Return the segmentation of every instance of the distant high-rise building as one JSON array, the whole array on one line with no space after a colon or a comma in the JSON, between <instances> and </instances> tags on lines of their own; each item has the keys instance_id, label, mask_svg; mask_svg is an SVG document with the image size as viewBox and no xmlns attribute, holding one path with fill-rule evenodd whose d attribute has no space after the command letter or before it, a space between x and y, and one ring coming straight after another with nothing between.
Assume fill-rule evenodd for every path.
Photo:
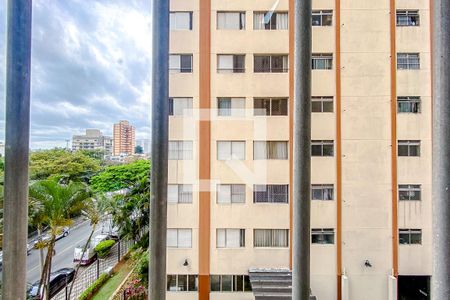
<instances>
[{"instance_id":1,"label":"distant high-rise building","mask_svg":"<svg viewBox=\"0 0 450 300\"><path fill-rule=\"evenodd\" d=\"M96 129L86 129L85 135L74 135L72 138L72 151L83 150L103 150L106 155L111 155L112 151L112 137L104 136L100 130Z\"/></svg>"},{"instance_id":2,"label":"distant high-rise building","mask_svg":"<svg viewBox=\"0 0 450 300\"><path fill-rule=\"evenodd\" d=\"M134 126L130 125L128 121L123 120L118 123L114 124L114 128L113 139L114 139L113 146L113 155L116 156L124 154L126 155L130 155L134 153L135 145L136 144L135 139L135 130Z\"/></svg>"},{"instance_id":3,"label":"distant high-rise building","mask_svg":"<svg viewBox=\"0 0 450 300\"><path fill-rule=\"evenodd\" d=\"M5 153L5 146L4 142L0 141L0 157L4 157Z\"/></svg>"},{"instance_id":4,"label":"distant high-rise building","mask_svg":"<svg viewBox=\"0 0 450 300\"><path fill-rule=\"evenodd\" d=\"M140 140L136 140L136 146L141 146L144 154L149 154L151 151L151 146L150 139L138 139Z\"/></svg>"}]
</instances>

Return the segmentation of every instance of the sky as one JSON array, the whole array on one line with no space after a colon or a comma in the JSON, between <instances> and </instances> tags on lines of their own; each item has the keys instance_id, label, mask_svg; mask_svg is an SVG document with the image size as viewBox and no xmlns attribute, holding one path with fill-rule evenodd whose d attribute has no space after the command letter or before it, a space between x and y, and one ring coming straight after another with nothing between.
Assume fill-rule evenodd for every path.
<instances>
[{"instance_id":1,"label":"sky","mask_svg":"<svg viewBox=\"0 0 450 300\"><path fill-rule=\"evenodd\" d=\"M70 139L75 134L83 134L86 128L98 128L105 134L111 136L113 124L120 120L127 120L136 127L136 139L150 138L151 75L151 31L150 0L33 0L31 95L31 136L30 145L32 149L41 149L66 146L66 139ZM0 141L4 141L5 108L6 30L6 0L0 0Z\"/></svg>"}]
</instances>

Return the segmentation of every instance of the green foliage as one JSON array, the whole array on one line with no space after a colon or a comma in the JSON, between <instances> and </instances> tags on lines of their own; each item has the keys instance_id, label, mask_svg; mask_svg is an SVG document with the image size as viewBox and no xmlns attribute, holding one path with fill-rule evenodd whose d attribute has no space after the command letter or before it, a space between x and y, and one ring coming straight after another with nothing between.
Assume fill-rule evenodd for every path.
<instances>
[{"instance_id":1,"label":"green foliage","mask_svg":"<svg viewBox=\"0 0 450 300\"><path fill-rule=\"evenodd\" d=\"M91 178L90 183L93 190L97 192L107 192L114 191L129 187L139 181L148 179L150 171L150 162L146 160L139 160L128 164L108 167L102 172Z\"/></svg>"},{"instance_id":2,"label":"green foliage","mask_svg":"<svg viewBox=\"0 0 450 300\"><path fill-rule=\"evenodd\" d=\"M141 279L142 283L146 286L148 285L149 265L149 258L148 251L145 251L138 262L137 267L136 269L140 279Z\"/></svg>"},{"instance_id":3,"label":"green foliage","mask_svg":"<svg viewBox=\"0 0 450 300\"><path fill-rule=\"evenodd\" d=\"M93 295L97 292L110 277L107 273L102 273L99 278L91 285L80 295L79 300L86 300L91 299Z\"/></svg>"},{"instance_id":4,"label":"green foliage","mask_svg":"<svg viewBox=\"0 0 450 300\"><path fill-rule=\"evenodd\" d=\"M107 256L111 248L114 246L115 242L114 240L106 240L101 242L94 248L95 254L96 252L99 258L103 258Z\"/></svg>"},{"instance_id":5,"label":"green foliage","mask_svg":"<svg viewBox=\"0 0 450 300\"><path fill-rule=\"evenodd\" d=\"M95 159L99 161L103 161L104 155L105 155L105 151L101 149L97 149L95 150L79 150L82 154L88 157Z\"/></svg>"},{"instance_id":6,"label":"green foliage","mask_svg":"<svg viewBox=\"0 0 450 300\"><path fill-rule=\"evenodd\" d=\"M44 150L31 153L30 160L30 178L33 180L38 180L47 179L51 177L58 178L66 177L69 180L78 181L82 180L84 181L92 175L100 170L100 165L99 161L87 155L80 151L74 152L70 152L64 149L54 149L50 150Z\"/></svg>"}]
</instances>

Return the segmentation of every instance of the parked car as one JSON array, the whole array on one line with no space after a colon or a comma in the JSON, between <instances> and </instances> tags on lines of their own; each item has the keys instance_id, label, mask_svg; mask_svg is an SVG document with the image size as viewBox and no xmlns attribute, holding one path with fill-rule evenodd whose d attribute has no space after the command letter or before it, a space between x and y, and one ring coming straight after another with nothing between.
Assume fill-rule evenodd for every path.
<instances>
[{"instance_id":1,"label":"parked car","mask_svg":"<svg viewBox=\"0 0 450 300\"><path fill-rule=\"evenodd\" d=\"M50 299L57 294L69 283L74 279L75 269L71 268L62 268L50 274ZM28 289L27 293L29 299L41 299L41 292L39 292L39 288L40 280L38 280Z\"/></svg>"},{"instance_id":2,"label":"parked car","mask_svg":"<svg viewBox=\"0 0 450 300\"><path fill-rule=\"evenodd\" d=\"M69 235L70 231L69 227L64 227L59 234L56 235L55 239L56 241L64 237L66 237ZM51 239L51 235L48 233L41 237L41 239L38 238L38 239L34 241L33 247L36 248L37 246L37 244L40 240L46 242L50 240Z\"/></svg>"}]
</instances>

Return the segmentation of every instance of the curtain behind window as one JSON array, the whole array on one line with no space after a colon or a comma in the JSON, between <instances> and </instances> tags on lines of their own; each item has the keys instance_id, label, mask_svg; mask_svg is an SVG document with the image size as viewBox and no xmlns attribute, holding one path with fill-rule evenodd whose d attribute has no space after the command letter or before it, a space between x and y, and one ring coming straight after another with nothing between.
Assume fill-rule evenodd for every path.
<instances>
[{"instance_id":1,"label":"curtain behind window","mask_svg":"<svg viewBox=\"0 0 450 300\"><path fill-rule=\"evenodd\" d=\"M288 13L276 13L276 29L283 30L284 30L288 29Z\"/></svg>"},{"instance_id":2,"label":"curtain behind window","mask_svg":"<svg viewBox=\"0 0 450 300\"><path fill-rule=\"evenodd\" d=\"M265 29L264 22L264 13L260 12L256 12L258 13L254 13L253 25L253 29L256 30L261 30Z\"/></svg>"}]
</instances>

